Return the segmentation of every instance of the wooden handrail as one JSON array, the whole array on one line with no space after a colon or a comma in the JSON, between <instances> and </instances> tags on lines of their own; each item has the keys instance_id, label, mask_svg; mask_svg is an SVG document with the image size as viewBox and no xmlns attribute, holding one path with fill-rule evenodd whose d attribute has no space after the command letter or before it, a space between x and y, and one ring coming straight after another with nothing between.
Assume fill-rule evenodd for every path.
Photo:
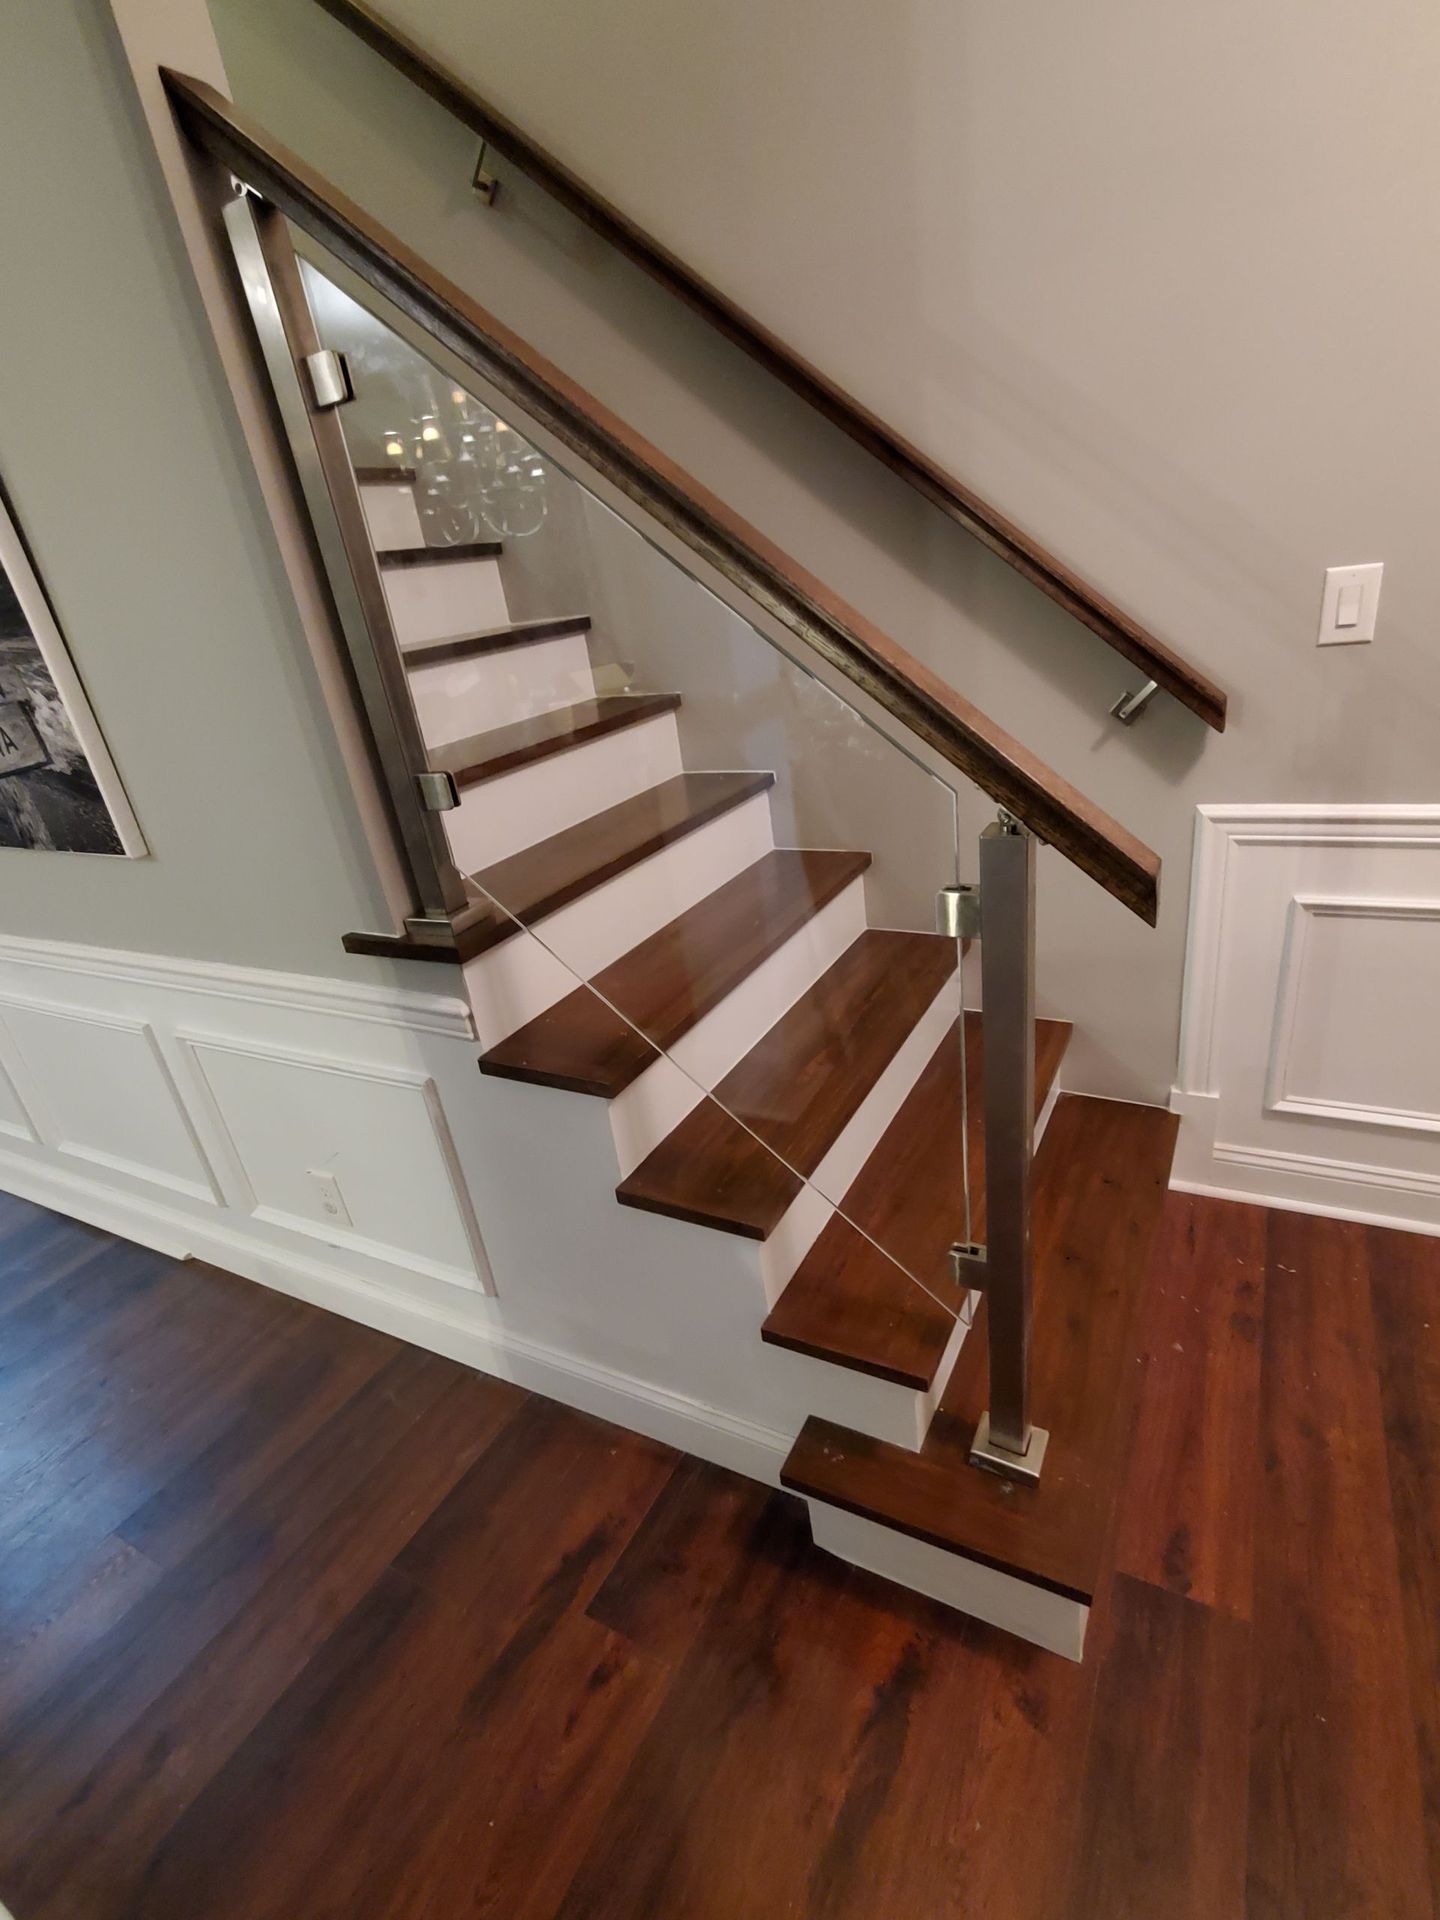
<instances>
[{"instance_id":1,"label":"wooden handrail","mask_svg":"<svg viewBox=\"0 0 1440 1920\"><path fill-rule=\"evenodd\" d=\"M162 75L178 119L191 141L250 186L588 463L1033 831L1152 925L1157 913L1160 858L879 629L842 601L712 494L293 154L275 142L259 124L206 84L167 70Z\"/></svg>"},{"instance_id":2,"label":"wooden handrail","mask_svg":"<svg viewBox=\"0 0 1440 1920\"><path fill-rule=\"evenodd\" d=\"M512 164L846 434L1218 732L1225 728L1227 699L1225 692L952 474L912 444L598 193L413 39L398 30L364 0L316 0L321 7Z\"/></svg>"}]
</instances>

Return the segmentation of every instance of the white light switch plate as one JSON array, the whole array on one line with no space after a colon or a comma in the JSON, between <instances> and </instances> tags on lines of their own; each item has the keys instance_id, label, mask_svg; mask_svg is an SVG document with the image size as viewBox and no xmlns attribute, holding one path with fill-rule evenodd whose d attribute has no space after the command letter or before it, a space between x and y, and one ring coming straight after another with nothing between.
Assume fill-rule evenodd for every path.
<instances>
[{"instance_id":1,"label":"white light switch plate","mask_svg":"<svg viewBox=\"0 0 1440 1920\"><path fill-rule=\"evenodd\" d=\"M1383 567L1383 562L1327 569L1317 644L1323 646L1368 643L1374 639Z\"/></svg>"}]
</instances>

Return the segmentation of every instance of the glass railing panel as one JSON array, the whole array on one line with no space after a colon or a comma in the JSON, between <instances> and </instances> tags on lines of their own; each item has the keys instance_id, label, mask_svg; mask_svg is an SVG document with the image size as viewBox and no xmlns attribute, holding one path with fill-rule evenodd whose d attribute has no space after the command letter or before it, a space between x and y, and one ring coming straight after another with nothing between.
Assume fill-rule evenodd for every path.
<instances>
[{"instance_id":1,"label":"glass railing panel","mask_svg":"<svg viewBox=\"0 0 1440 1920\"><path fill-rule=\"evenodd\" d=\"M355 398L338 410L430 766L453 777L459 805L444 816L451 851L475 901L466 979L491 1072L608 1098L624 1203L757 1239L767 1295L774 1303L825 1235L830 1271L878 1260L926 1306L952 1320L967 1298L951 1276L950 1246L975 1237L965 1170L977 1147L967 1085L976 1039L964 1023L964 943L936 931L936 897L961 879L955 790L917 756L610 505L575 460L563 466L473 374L463 383L314 265L305 266L306 294L322 341L345 358Z\"/></svg>"}]
</instances>

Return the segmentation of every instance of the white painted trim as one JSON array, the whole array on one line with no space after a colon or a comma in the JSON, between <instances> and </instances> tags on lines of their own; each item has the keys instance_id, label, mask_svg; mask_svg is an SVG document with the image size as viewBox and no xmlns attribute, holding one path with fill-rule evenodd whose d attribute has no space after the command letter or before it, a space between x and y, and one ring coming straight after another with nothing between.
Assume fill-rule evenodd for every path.
<instances>
[{"instance_id":1,"label":"white painted trim","mask_svg":"<svg viewBox=\"0 0 1440 1920\"><path fill-rule=\"evenodd\" d=\"M272 1008L281 1007L474 1040L474 1021L468 1002L458 995L443 995L259 970L194 959L140 954L85 945L0 935L0 963L194 993Z\"/></svg>"},{"instance_id":2,"label":"white painted trim","mask_svg":"<svg viewBox=\"0 0 1440 1920\"><path fill-rule=\"evenodd\" d=\"M386 1264L404 1267L452 1285L492 1295L497 1291L477 1220L435 1081L430 1074L305 1051L275 1044L247 1044L226 1036L176 1029L175 1038L184 1053L212 1124L222 1139L243 1196L241 1202L255 1219ZM409 1088L420 1094L473 1263L473 1270L462 1269L366 1235L261 1203L200 1053L205 1050L294 1066L343 1078Z\"/></svg>"},{"instance_id":3,"label":"white painted trim","mask_svg":"<svg viewBox=\"0 0 1440 1920\"><path fill-rule=\"evenodd\" d=\"M1288 1085L1294 1025L1301 997L1313 923L1317 918L1440 921L1440 900L1356 895L1296 894L1289 905L1273 1038L1264 1097L1265 1110L1279 1114L1290 1113L1373 1127L1440 1132L1440 1110L1405 1110L1358 1104L1291 1092Z\"/></svg>"},{"instance_id":4,"label":"white painted trim","mask_svg":"<svg viewBox=\"0 0 1440 1920\"><path fill-rule=\"evenodd\" d=\"M1416 852L1431 856L1440 851L1440 804L1281 804L1207 806L1198 808L1177 1077L1169 1105L1182 1119L1171 1183L1173 1188L1432 1234L1440 1232L1440 1178L1427 1171L1374 1165L1354 1156L1225 1138L1217 1022L1230 938L1227 915L1250 910L1238 894L1236 860L1244 849ZM1285 887L1287 921L1277 977L1256 984L1256 992L1276 992L1276 1012L1257 1115L1296 1117L1296 1122L1341 1123L1424 1139L1440 1131L1440 1111L1412 1112L1331 1100L1287 1086L1287 1066L1311 922L1322 915L1440 920L1440 902L1432 894L1397 895L1392 879L1387 893Z\"/></svg>"},{"instance_id":5,"label":"white painted trim","mask_svg":"<svg viewBox=\"0 0 1440 1920\"><path fill-rule=\"evenodd\" d=\"M22 1044L4 1018L8 1010L31 1013L76 1025L87 1025L128 1033L142 1041L201 1169L202 1179L192 1180L151 1163L122 1156L68 1137L56 1123L53 1106L37 1130L39 1141L56 1152L186 1196L212 1206L224 1206L227 1197L174 1077L152 1024L142 1019L97 1009L13 995L0 995L0 1028L4 1028L8 1043L32 1088L29 1100L20 1100L33 1127L37 1114L46 1115L48 1102L36 1098L36 1078Z\"/></svg>"},{"instance_id":6,"label":"white painted trim","mask_svg":"<svg viewBox=\"0 0 1440 1920\"><path fill-rule=\"evenodd\" d=\"M1229 805L1199 806L1192 869L1190 925L1184 978L1178 1084L1187 1094L1216 1093L1213 1056L1215 1019L1231 852L1236 845L1440 848L1440 804L1339 806L1307 804Z\"/></svg>"},{"instance_id":7,"label":"white painted trim","mask_svg":"<svg viewBox=\"0 0 1440 1920\"><path fill-rule=\"evenodd\" d=\"M474 1295L455 1307L415 1299L348 1273L342 1264L264 1245L218 1218L199 1219L161 1201L110 1188L68 1170L48 1166L0 1147L0 1183L4 1189L180 1259L196 1258L595 1415L774 1486L794 1438L656 1384L514 1334L480 1312L495 1312Z\"/></svg>"}]
</instances>

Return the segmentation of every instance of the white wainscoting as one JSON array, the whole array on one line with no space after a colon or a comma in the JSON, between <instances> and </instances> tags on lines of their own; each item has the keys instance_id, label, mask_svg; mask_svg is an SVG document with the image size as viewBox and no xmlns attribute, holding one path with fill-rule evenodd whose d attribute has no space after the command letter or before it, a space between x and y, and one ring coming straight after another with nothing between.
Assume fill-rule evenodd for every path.
<instances>
[{"instance_id":1,"label":"white wainscoting","mask_svg":"<svg viewBox=\"0 0 1440 1920\"><path fill-rule=\"evenodd\" d=\"M742 1268L749 1244L712 1234L709 1255L677 1269L663 1220L614 1205L615 1161L604 1104L480 1076L473 1012L462 998L0 936L0 1187L176 1257L201 1259L773 1483L800 1417L756 1362L761 1305ZM311 1170L335 1175L350 1224L328 1218Z\"/></svg>"},{"instance_id":2,"label":"white wainscoting","mask_svg":"<svg viewBox=\"0 0 1440 1920\"><path fill-rule=\"evenodd\" d=\"M1178 1080L1171 1103L1183 1117L1173 1185L1440 1234L1440 806L1274 806L1201 808L1197 824Z\"/></svg>"},{"instance_id":3,"label":"white wainscoting","mask_svg":"<svg viewBox=\"0 0 1440 1920\"><path fill-rule=\"evenodd\" d=\"M492 1289L485 1251L427 1052L474 1071L473 1021L460 999L369 989L336 982L10 939L0 941L0 1149L14 1168L47 1167L102 1184L107 1194L151 1203L170 1243L187 1222L219 1215L229 1229L259 1234L265 1245L339 1254L369 1276L419 1273L472 1291ZM335 1175L351 1219L343 1225L328 1217L311 1169Z\"/></svg>"}]
</instances>

